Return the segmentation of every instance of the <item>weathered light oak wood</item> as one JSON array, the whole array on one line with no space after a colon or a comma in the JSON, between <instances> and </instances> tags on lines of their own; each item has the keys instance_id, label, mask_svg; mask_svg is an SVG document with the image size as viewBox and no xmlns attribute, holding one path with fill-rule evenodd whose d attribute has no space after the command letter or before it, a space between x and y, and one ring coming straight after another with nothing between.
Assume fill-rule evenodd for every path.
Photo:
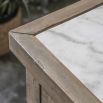
<instances>
[{"instance_id":1,"label":"weathered light oak wood","mask_svg":"<svg viewBox=\"0 0 103 103\"><path fill-rule=\"evenodd\" d=\"M42 93L42 103L55 103L45 90L43 88Z\"/></svg>"},{"instance_id":2,"label":"weathered light oak wood","mask_svg":"<svg viewBox=\"0 0 103 103\"><path fill-rule=\"evenodd\" d=\"M59 61L36 37L35 36L35 35L51 27L59 24L65 21L73 18L89 10L90 10L103 3L103 0L79 0L81 1L77 2L70 6L64 8L34 21L30 23L13 30L10 33L9 40L10 38L10 48L11 50L23 64L27 69L27 91L28 103L101 103L82 83Z\"/></svg>"},{"instance_id":3,"label":"weathered light oak wood","mask_svg":"<svg viewBox=\"0 0 103 103\"><path fill-rule=\"evenodd\" d=\"M92 9L103 3L103 0L81 0L73 4L62 9L56 11L50 14L40 18L29 23L25 25L21 26L20 27L13 30L11 31L16 32L23 34L28 34L35 35L43 31L59 24L63 22L73 18Z\"/></svg>"},{"instance_id":4,"label":"weathered light oak wood","mask_svg":"<svg viewBox=\"0 0 103 103\"><path fill-rule=\"evenodd\" d=\"M12 52L16 52L14 53L25 66L31 73L35 79L35 80L39 80L38 81L43 87L44 88L46 89L48 93L51 97L55 101L58 103L66 103L70 102L68 103L73 103L70 99L65 93L65 92L61 90L62 89L58 87L58 86L51 77L44 72L46 70L42 69L41 70L41 66L43 66L39 61L39 60L35 58L35 56L32 57L36 59L34 60L33 60L23 48L22 50L20 45L17 44L20 42L14 41L16 40L12 37L13 35L10 38L10 46L11 44L10 48ZM26 41L28 37L29 38L28 41L30 38L30 41L34 42L34 37L33 36L25 35L21 35L22 34L18 35L14 34L14 36L18 38L22 43L23 41L26 42L25 39ZM29 43L27 43L29 47L33 47L31 46L33 45L29 45ZM31 54L35 54L34 51L30 50L33 53ZM40 53L40 51L36 51L39 53ZM21 40L19 38L20 35ZM31 41L32 36L33 38ZM34 46L38 47L37 45ZM32 44L34 45L36 43ZM38 64L39 62L40 66ZM28 46L27 48L29 49ZM30 48L32 49L34 48ZM47 60L49 60L48 58ZM63 96L64 94L64 98ZM35 61L36 60L36 63ZM60 99L61 98L63 99Z\"/></svg>"},{"instance_id":5,"label":"weathered light oak wood","mask_svg":"<svg viewBox=\"0 0 103 103\"><path fill-rule=\"evenodd\" d=\"M21 61L29 70L36 80L42 85L44 89L46 89L48 93L55 102L64 103L101 103L84 85L70 72L67 68L52 55L44 46L44 45L41 44L39 40L38 40L33 36L16 34L12 34L10 37L10 47L12 51Z\"/></svg>"},{"instance_id":6,"label":"weathered light oak wood","mask_svg":"<svg viewBox=\"0 0 103 103\"><path fill-rule=\"evenodd\" d=\"M33 76L32 76L28 70L26 70L26 82L27 88L26 86L27 90L26 88L27 92L27 102L30 103L40 103L40 86L38 82L38 81L35 80Z\"/></svg>"}]
</instances>

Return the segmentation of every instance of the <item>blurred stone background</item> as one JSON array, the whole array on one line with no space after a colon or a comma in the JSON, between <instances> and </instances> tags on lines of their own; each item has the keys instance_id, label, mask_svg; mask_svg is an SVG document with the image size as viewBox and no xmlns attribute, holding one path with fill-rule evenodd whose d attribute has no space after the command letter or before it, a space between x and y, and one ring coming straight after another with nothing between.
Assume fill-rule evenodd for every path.
<instances>
[{"instance_id":1,"label":"blurred stone background","mask_svg":"<svg viewBox=\"0 0 103 103\"><path fill-rule=\"evenodd\" d=\"M25 69L24 67L10 51L9 53L1 57L0 58L0 103L26 103L26 95L25 78ZM25 8L24 5L22 9L23 13L23 24L31 21L42 16L54 11L58 9L63 8L63 7L73 3L74 2L78 0L28 0L28 4L29 14L28 16L26 10L25 12Z\"/></svg>"}]
</instances>

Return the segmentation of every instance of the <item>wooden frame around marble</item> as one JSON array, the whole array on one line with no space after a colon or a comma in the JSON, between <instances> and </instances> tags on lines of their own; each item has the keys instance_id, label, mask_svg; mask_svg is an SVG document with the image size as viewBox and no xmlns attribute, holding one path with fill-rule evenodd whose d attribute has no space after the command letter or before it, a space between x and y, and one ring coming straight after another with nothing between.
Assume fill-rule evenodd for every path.
<instances>
[{"instance_id":1,"label":"wooden frame around marble","mask_svg":"<svg viewBox=\"0 0 103 103\"><path fill-rule=\"evenodd\" d=\"M40 18L30 23L24 25L15 29L10 31L9 39L10 49L17 57L23 64L26 68L27 91L27 97L28 103L76 103L101 103L82 83L59 61L41 42L34 36L41 32L59 24L65 21L73 18L96 7L103 3L103 0L81 0L71 5Z\"/></svg>"}]
</instances>

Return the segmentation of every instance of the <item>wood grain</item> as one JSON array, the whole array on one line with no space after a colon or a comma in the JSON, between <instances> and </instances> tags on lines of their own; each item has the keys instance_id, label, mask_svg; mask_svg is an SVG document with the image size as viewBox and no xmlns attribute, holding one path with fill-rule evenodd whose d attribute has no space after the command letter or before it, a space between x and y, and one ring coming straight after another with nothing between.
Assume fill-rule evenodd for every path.
<instances>
[{"instance_id":1,"label":"wood grain","mask_svg":"<svg viewBox=\"0 0 103 103\"><path fill-rule=\"evenodd\" d=\"M42 103L55 103L49 95L43 88L42 91Z\"/></svg>"},{"instance_id":2,"label":"wood grain","mask_svg":"<svg viewBox=\"0 0 103 103\"><path fill-rule=\"evenodd\" d=\"M30 74L29 70L26 70L26 83L27 97L27 103L40 103L40 93L39 95L40 91L40 87L38 81L37 82L31 74Z\"/></svg>"},{"instance_id":3,"label":"wood grain","mask_svg":"<svg viewBox=\"0 0 103 103\"><path fill-rule=\"evenodd\" d=\"M101 103L101 101L97 99L97 97L92 94L69 70L69 69L64 66L45 46L35 37L35 35L41 32L59 24L63 22L71 19L81 14L90 10L103 3L103 0L79 0L81 1L77 2L70 6L68 6L62 9L50 14L43 17L27 24L11 31L9 37L10 40L9 43L11 51L12 51L27 69L27 91L28 103L53 103ZM35 84L34 81L34 77L35 79Z\"/></svg>"},{"instance_id":4,"label":"wood grain","mask_svg":"<svg viewBox=\"0 0 103 103\"><path fill-rule=\"evenodd\" d=\"M22 34L26 34L35 35L54 26L55 26L63 22L71 19L79 15L81 15L81 14L86 12L94 8L103 3L103 0L81 0L71 5L59 10L45 16L31 22L22 26L20 26L20 27L13 30L11 31L13 32L17 32Z\"/></svg>"},{"instance_id":5,"label":"wood grain","mask_svg":"<svg viewBox=\"0 0 103 103\"><path fill-rule=\"evenodd\" d=\"M43 44L39 43L41 42L33 36L28 35L12 34L10 37L10 47L12 51L25 66L29 69L31 73L38 81L48 93L55 102L62 103L102 103L83 85L64 65L49 52L47 48L45 48Z\"/></svg>"}]
</instances>

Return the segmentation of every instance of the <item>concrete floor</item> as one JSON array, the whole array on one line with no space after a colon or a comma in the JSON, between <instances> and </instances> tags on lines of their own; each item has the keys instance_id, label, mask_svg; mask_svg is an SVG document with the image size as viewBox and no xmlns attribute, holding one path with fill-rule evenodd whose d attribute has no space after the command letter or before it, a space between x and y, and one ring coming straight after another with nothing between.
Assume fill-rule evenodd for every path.
<instances>
[{"instance_id":1,"label":"concrete floor","mask_svg":"<svg viewBox=\"0 0 103 103\"><path fill-rule=\"evenodd\" d=\"M16 58L16 57L12 55L14 54L9 53L4 56L0 57L0 103L25 103L26 101L25 96L26 98L25 94L26 96L25 87L25 70L23 66Z\"/></svg>"}]
</instances>

